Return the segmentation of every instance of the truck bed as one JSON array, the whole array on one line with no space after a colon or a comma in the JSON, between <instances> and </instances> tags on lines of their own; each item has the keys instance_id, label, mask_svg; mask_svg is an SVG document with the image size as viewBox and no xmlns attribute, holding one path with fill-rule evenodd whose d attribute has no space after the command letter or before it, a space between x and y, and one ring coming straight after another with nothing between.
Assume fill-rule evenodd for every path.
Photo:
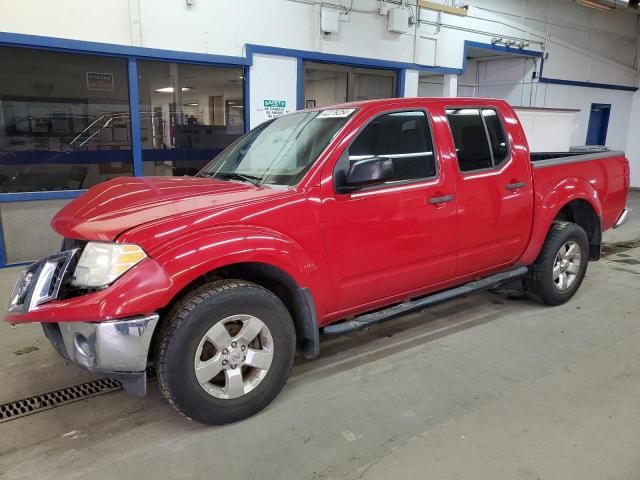
<instances>
[{"instance_id":1,"label":"truck bed","mask_svg":"<svg viewBox=\"0 0 640 480\"><path fill-rule=\"evenodd\" d=\"M535 167L541 167L562 164L579 162L599 159L618 156L624 156L624 152L608 150L593 151L580 151L558 152L530 152L530 159Z\"/></svg>"},{"instance_id":2,"label":"truck bed","mask_svg":"<svg viewBox=\"0 0 640 480\"><path fill-rule=\"evenodd\" d=\"M533 167L533 175L537 193L541 198L545 198L549 193L568 186L577 191L581 188L597 198L602 204L601 221L603 230L611 228L626 205L626 194L628 186L628 163L623 152L606 150L597 152L555 152L531 153L530 157ZM565 165L578 163L582 165L571 165L568 169ZM582 184L583 187L573 186L574 183Z\"/></svg>"}]
</instances>

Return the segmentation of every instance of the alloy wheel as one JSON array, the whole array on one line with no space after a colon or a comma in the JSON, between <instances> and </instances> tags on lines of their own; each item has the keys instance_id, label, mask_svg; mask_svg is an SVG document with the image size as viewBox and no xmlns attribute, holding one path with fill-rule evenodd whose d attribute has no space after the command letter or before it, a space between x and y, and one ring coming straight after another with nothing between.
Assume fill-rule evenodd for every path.
<instances>
[{"instance_id":1,"label":"alloy wheel","mask_svg":"<svg viewBox=\"0 0 640 480\"><path fill-rule=\"evenodd\" d=\"M259 385L269 371L273 357L274 343L271 333L266 325L259 319L250 315L234 315L225 318L213 325L205 334L198 346L194 361L194 368L197 381L208 394L220 399L235 399L247 394Z\"/></svg>"},{"instance_id":2,"label":"alloy wheel","mask_svg":"<svg viewBox=\"0 0 640 480\"><path fill-rule=\"evenodd\" d=\"M555 259L553 269L553 278L556 288L562 291L569 289L575 282L578 277L581 263L581 249L577 242L571 240L564 243L558 252Z\"/></svg>"}]
</instances>

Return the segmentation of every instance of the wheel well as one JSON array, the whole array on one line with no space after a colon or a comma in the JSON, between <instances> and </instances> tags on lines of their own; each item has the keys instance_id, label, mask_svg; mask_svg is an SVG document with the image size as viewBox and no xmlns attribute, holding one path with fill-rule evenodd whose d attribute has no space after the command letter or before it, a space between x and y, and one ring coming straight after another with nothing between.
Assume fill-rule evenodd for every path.
<instances>
[{"instance_id":1,"label":"wheel well","mask_svg":"<svg viewBox=\"0 0 640 480\"><path fill-rule=\"evenodd\" d=\"M590 203L584 200L573 200L562 207L554 219L554 221L566 221L575 223L583 228L587 235L589 241L590 251L590 260L596 260L600 258L600 250L602 235L600 219Z\"/></svg>"},{"instance_id":2,"label":"wheel well","mask_svg":"<svg viewBox=\"0 0 640 480\"><path fill-rule=\"evenodd\" d=\"M195 279L178 293L165 308L160 311L161 324L156 329L155 336L160 337L167 316L172 310L188 292L203 285L217 280L228 279L236 279L248 281L259 285L275 294L283 303L291 315L294 325L299 348L306 357L311 358L317 355L319 350L319 336L314 303L308 289L299 287L294 279L288 274L282 270L269 264L248 262L228 265L217 269ZM155 352L153 352L151 358L155 358ZM154 347L157 342L153 341Z\"/></svg>"}]
</instances>

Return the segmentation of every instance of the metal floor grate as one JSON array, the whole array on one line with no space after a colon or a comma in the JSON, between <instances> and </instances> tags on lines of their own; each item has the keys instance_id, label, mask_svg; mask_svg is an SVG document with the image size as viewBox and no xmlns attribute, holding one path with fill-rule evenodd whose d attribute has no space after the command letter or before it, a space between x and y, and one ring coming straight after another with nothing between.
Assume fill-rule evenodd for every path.
<instances>
[{"instance_id":1,"label":"metal floor grate","mask_svg":"<svg viewBox=\"0 0 640 480\"><path fill-rule=\"evenodd\" d=\"M63 405L96 396L120 390L122 386L120 382L116 380L105 378L101 378L96 380L40 394L0 405L0 423L2 423L50 409Z\"/></svg>"}]
</instances>

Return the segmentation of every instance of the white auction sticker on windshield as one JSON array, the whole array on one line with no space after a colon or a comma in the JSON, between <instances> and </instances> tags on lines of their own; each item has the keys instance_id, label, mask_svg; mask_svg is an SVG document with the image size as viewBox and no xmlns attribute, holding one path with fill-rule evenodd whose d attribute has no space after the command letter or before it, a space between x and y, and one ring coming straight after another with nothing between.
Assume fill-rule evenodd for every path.
<instances>
[{"instance_id":1,"label":"white auction sticker on windshield","mask_svg":"<svg viewBox=\"0 0 640 480\"><path fill-rule=\"evenodd\" d=\"M352 108L350 109L333 109L325 110L320 113L317 118L321 119L322 118L343 118L347 117L356 110Z\"/></svg>"}]
</instances>

